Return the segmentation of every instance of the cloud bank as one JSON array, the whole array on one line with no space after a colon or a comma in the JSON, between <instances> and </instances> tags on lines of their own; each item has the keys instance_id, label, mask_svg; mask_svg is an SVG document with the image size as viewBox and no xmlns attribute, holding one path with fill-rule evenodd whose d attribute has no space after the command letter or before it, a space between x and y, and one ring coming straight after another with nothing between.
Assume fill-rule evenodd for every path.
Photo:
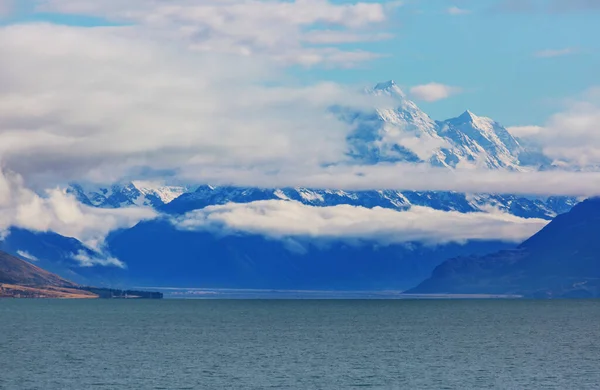
<instances>
[{"instance_id":1,"label":"cloud bank","mask_svg":"<svg viewBox=\"0 0 600 390\"><path fill-rule=\"evenodd\" d=\"M151 40L127 28L78 28L45 24L11 26L0 28L0 55L4 60L0 72L0 115L2 122L0 133L0 155L5 166L30 180L33 176L50 183L83 178L112 183L135 167L169 170L192 163L207 166L269 167L285 165L319 165L345 158L345 136L353 129L329 113L328 108L336 104L359 107L373 103L357 91L329 83L292 87L280 85L265 87L266 83L277 83L279 70L261 59L233 57L217 54L208 57L184 50L173 43Z\"/></svg>"},{"instance_id":2,"label":"cloud bank","mask_svg":"<svg viewBox=\"0 0 600 390\"><path fill-rule=\"evenodd\" d=\"M82 205L73 197L58 189L49 190L46 197L41 197L29 189L25 188L21 177L12 173L0 172L0 232L6 233L8 228L15 227L42 232L55 232L64 236L77 238L91 249L101 252L104 239L109 232L119 228L125 228L130 227L142 220L154 218L157 214L152 209L144 208L103 209Z\"/></svg>"},{"instance_id":3,"label":"cloud bank","mask_svg":"<svg viewBox=\"0 0 600 390\"><path fill-rule=\"evenodd\" d=\"M428 84L416 86L410 89L410 94L417 99L429 102L432 102L444 99L461 92L461 88L446 85L432 82Z\"/></svg>"},{"instance_id":4,"label":"cloud bank","mask_svg":"<svg viewBox=\"0 0 600 390\"><path fill-rule=\"evenodd\" d=\"M191 212L182 217L173 219L172 223L180 230L228 232L234 234L239 232L265 235L274 239L297 238L373 241L385 244L419 242L434 244L454 242L462 243L471 240L502 240L512 242L519 242L531 236L545 226L549 222L539 219L525 219L498 212L482 213L474 213L444 212L425 207L414 206L407 211L398 211L376 207L372 209L345 205L326 207L307 206L295 201L272 200L255 202L246 204L229 204L209 207Z\"/></svg>"},{"instance_id":5,"label":"cloud bank","mask_svg":"<svg viewBox=\"0 0 600 390\"><path fill-rule=\"evenodd\" d=\"M392 11L401 4L396 1L381 3L363 2L336 4L326 0L269 1L259 0L205 0L201 1L183 0L172 2L157 0L130 0L126 2L115 0L92 1L88 0L50 0L42 3L39 10L54 12L100 16L112 21L134 24L152 32L153 35L166 35L186 42L191 49L203 52L232 54L246 56L263 56L282 64L298 64L306 66L322 65L347 67L375 57L378 54L356 50L345 50L331 45L337 43L362 42L390 38L389 34L374 33L368 29L386 22ZM336 27L335 32L320 30L319 25ZM325 47L315 47L314 43L325 44Z\"/></svg>"},{"instance_id":6,"label":"cloud bank","mask_svg":"<svg viewBox=\"0 0 600 390\"><path fill-rule=\"evenodd\" d=\"M600 124L600 87L592 87L575 99L567 102L565 107L562 111L552 115L544 126L524 126L512 128L512 132L527 138L528 141L537 144L547 156L555 160L559 165L588 171L593 170L597 171L600 166L600 135L598 131ZM573 173L573 178L578 177ZM585 180L584 176L579 179Z\"/></svg>"},{"instance_id":7,"label":"cloud bank","mask_svg":"<svg viewBox=\"0 0 600 390\"><path fill-rule=\"evenodd\" d=\"M248 186L268 188L295 187L322 189L338 189L352 191L377 189L381 190L452 191L464 193L484 193L501 194L587 196L600 195L600 172L558 170L519 172L497 169L499 170L460 168L453 170L434 167L427 164L410 164L406 163L382 164L375 165L342 165L319 168L312 171L304 171L280 169L264 172L258 170L228 169L206 169L201 166L187 167L180 176L189 180L219 185Z\"/></svg>"}]
</instances>

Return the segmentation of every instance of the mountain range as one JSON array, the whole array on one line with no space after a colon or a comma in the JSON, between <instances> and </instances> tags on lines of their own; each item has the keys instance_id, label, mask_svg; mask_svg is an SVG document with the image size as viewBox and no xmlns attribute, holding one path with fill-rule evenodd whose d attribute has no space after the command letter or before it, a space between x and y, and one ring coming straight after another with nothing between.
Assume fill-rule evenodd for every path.
<instances>
[{"instance_id":1,"label":"mountain range","mask_svg":"<svg viewBox=\"0 0 600 390\"><path fill-rule=\"evenodd\" d=\"M464 213L500 211L524 218L540 218L548 220L569 211L579 200L561 196L533 196L483 193L473 194L443 191L343 191L338 189L245 187L200 185L165 185L152 182L134 181L103 186L74 183L66 190L87 206L113 208L148 206L157 210L160 216L154 220L142 222L131 228L112 232L106 240L106 252L126 264L125 268L110 266L83 266L75 257L99 255L74 239L63 237L51 232L32 232L14 228L0 244L0 248L14 254L25 253L40 259L44 267L77 282L108 286L197 286L243 288L332 289L404 289L414 286L429 276L432 270L446 259L459 256L482 255L511 248L513 244L498 240L476 241L435 245L419 242L383 245L366 239L356 242L302 238L295 240L274 240L258 234L239 232L232 234L184 231L176 228L171 219L209 206L270 200L296 201L313 208L346 205L403 211L415 206ZM538 151L524 146L498 122L467 111L455 118L442 121L433 120L405 95L395 82L389 81L369 89L366 93L394 98L397 107L358 111L343 107L330 109L354 129L347 137L347 155L359 164L377 164L383 162L425 163L451 171L461 167L526 171L554 169L551 161Z\"/></svg>"},{"instance_id":2,"label":"mountain range","mask_svg":"<svg viewBox=\"0 0 600 390\"><path fill-rule=\"evenodd\" d=\"M396 108L374 108L370 111L359 111L341 107L331 108L335 113L355 129L347 138L347 152L356 162L370 164L385 162L419 162L449 169L468 166L490 169L502 169L525 171L553 169L551 161L536 150L522 145L505 127L493 120L467 111L458 117L442 121L433 120L405 95L394 81L387 81L367 90L368 94L388 96L396 102ZM372 208L379 207L403 210L413 205L429 207L439 210L464 212L485 211L491 207L521 217L550 219L569 210L578 200L572 197L548 197L482 193L470 194L442 191L342 191L338 189L284 188L262 188L201 185L168 186L147 182L135 181L106 187L73 184L67 189L84 204L112 208L140 205L150 206L167 213L182 213L214 204L245 203L257 200L291 199L313 206L328 206L347 204Z\"/></svg>"}]
</instances>

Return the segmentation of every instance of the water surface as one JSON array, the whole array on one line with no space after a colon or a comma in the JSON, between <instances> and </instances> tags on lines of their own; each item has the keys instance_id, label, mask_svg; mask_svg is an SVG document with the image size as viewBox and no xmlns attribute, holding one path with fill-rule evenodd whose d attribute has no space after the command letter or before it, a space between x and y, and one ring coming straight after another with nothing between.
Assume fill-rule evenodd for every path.
<instances>
[{"instance_id":1,"label":"water surface","mask_svg":"<svg viewBox=\"0 0 600 390\"><path fill-rule=\"evenodd\" d=\"M358 388L393 389L597 389L600 383L600 301L446 300L442 301L324 300L260 301L194 300L131 301L0 300L0 390L53 389L349 389Z\"/></svg>"}]
</instances>

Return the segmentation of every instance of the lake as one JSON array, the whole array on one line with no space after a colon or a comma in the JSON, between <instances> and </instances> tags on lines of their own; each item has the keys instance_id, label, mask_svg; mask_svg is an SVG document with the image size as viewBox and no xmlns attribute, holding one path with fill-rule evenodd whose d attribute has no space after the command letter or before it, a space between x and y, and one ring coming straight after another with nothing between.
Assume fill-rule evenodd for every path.
<instances>
[{"instance_id":1,"label":"lake","mask_svg":"<svg viewBox=\"0 0 600 390\"><path fill-rule=\"evenodd\" d=\"M6 300L0 300L0 390L51 389L333 389L371 388L376 389L598 389L600 382L600 301L456 300L164 300L160 301L108 300L83 301L67 300Z\"/></svg>"}]
</instances>

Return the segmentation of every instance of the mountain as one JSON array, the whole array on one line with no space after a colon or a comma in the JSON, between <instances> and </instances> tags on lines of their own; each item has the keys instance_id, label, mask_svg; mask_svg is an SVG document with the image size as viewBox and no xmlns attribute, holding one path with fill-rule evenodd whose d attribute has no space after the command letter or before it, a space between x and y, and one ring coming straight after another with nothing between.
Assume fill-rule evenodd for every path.
<instances>
[{"instance_id":1,"label":"mountain","mask_svg":"<svg viewBox=\"0 0 600 390\"><path fill-rule=\"evenodd\" d=\"M73 280L103 285L123 285L200 286L248 288L387 288L404 289L426 278L437 265L451 257L490 253L502 249L509 249L511 245L497 241L431 246L416 242L410 244L383 246L375 242L352 243L314 239L276 240L257 235L239 233L183 232L174 227L170 219L207 206L268 200L294 200L313 207L348 205L370 208L379 207L403 211L415 206L465 213L499 210L521 217L551 219L570 210L577 202L575 198L488 194L471 194L443 191L343 191L338 189L237 187L231 186L171 186L136 181L104 187L74 184L67 190L84 203L92 206L112 208L146 205L153 207L163 215L156 220L143 222L132 228L114 232L107 239L107 252L126 264L126 268L91 266L74 260L81 251L87 256L94 256L76 242L29 232L17 232L3 245L13 253L25 251L47 262L44 266ZM376 164L384 162L423 163L449 170L466 167L520 171L547 169L549 163L540 152L520 143L498 122L467 111L457 117L442 121L433 120L405 95L395 82L387 81L369 89L367 93L395 101L390 107L376 107L360 110L333 106L330 111L354 128L346 140L347 155L358 164Z\"/></svg>"},{"instance_id":2,"label":"mountain","mask_svg":"<svg viewBox=\"0 0 600 390\"><path fill-rule=\"evenodd\" d=\"M445 262L436 268L431 277L409 292L421 294L427 293L514 294L530 297L600 297L600 241L598 237L600 230L600 198L593 198L576 205L570 212L560 215L538 233L514 249L497 252L486 256L474 256L454 258Z\"/></svg>"},{"instance_id":3,"label":"mountain","mask_svg":"<svg viewBox=\"0 0 600 390\"><path fill-rule=\"evenodd\" d=\"M358 163L373 164L384 162L415 162L426 163L451 170L459 166L477 166L489 169L529 170L548 169L549 161L538 151L522 145L504 127L494 120L476 115L468 110L458 117L442 121L435 121L410 100L394 81L386 81L365 92L377 96L386 96L395 102L395 108L376 108L360 111L342 107L333 107L332 111L355 129L347 138L347 154ZM578 201L570 197L539 197L491 194L469 194L440 191L343 191L336 189L284 188L243 188L227 186L219 187L203 185L194 190L192 186L165 186L147 182L133 182L109 187L93 187L74 184L67 190L87 205L111 208L146 205L170 214L179 214L210 205L232 202L244 203L256 200L281 199L293 199L312 206L329 206L345 204L367 207L381 207L402 210L414 205L423 206L445 211L452 210L463 212L486 211L492 207L518 216L550 219L569 210Z\"/></svg>"},{"instance_id":4,"label":"mountain","mask_svg":"<svg viewBox=\"0 0 600 390\"><path fill-rule=\"evenodd\" d=\"M127 278L139 286L229 288L350 290L405 289L419 282L429 275L434 267L449 257L474 253L483 254L510 247L504 242L472 242L464 244L428 245L417 243L390 245L382 245L376 242L308 239L292 239L276 240L255 234L184 231L178 229L166 218L143 222L132 228L112 233L106 240L111 253L127 264Z\"/></svg>"},{"instance_id":5,"label":"mountain","mask_svg":"<svg viewBox=\"0 0 600 390\"><path fill-rule=\"evenodd\" d=\"M474 165L491 169L504 168L516 170L537 169L542 162L529 159L527 169L519 160L519 156L525 150L519 143L503 126L489 118L478 116L468 110L456 118L440 121L434 121L407 97L393 80L378 85L366 92L376 96L388 96L396 100L396 108L378 108L371 112L358 112L341 108L336 109L341 119L355 126L356 130L347 138L351 156L364 163L395 162L425 162L435 166L454 168L460 165Z\"/></svg>"},{"instance_id":6,"label":"mountain","mask_svg":"<svg viewBox=\"0 0 600 390\"><path fill-rule=\"evenodd\" d=\"M80 286L55 274L51 273L16 256L0 251L0 298L73 298L77 299L108 298L162 299L163 293L142 291L122 290Z\"/></svg>"},{"instance_id":7,"label":"mountain","mask_svg":"<svg viewBox=\"0 0 600 390\"><path fill-rule=\"evenodd\" d=\"M224 186L220 187L203 185L193 192L185 193L171 202L159 207L158 210L168 214L181 214L208 206L225 204L230 202L237 203L246 203L262 200L294 200L310 206L323 207L340 205L344 204L369 208L378 207L399 210L406 210L413 206L422 206L444 211L458 211L463 213L485 211L491 207L523 218L540 218L549 220L561 213L568 211L577 201L572 197L530 197L507 195L475 194L471 195L462 193L439 191L359 191L319 190L304 188L281 188L277 189L251 188Z\"/></svg>"},{"instance_id":8,"label":"mountain","mask_svg":"<svg viewBox=\"0 0 600 390\"><path fill-rule=\"evenodd\" d=\"M14 227L6 231L0 243L0 250L33 263L41 268L82 285L107 286L123 286L121 282L125 275L125 270L117 267L93 267L82 261L101 260L104 255L94 252L75 238L65 237L52 232L36 232Z\"/></svg>"},{"instance_id":9,"label":"mountain","mask_svg":"<svg viewBox=\"0 0 600 390\"><path fill-rule=\"evenodd\" d=\"M168 186L160 185L150 182L138 181L134 181L124 184L116 184L109 187L93 186L85 186L75 183L70 185L67 192L75 196L82 203L91 206L107 208L116 208L132 206L144 206L159 207L170 202L188 190L186 186Z\"/></svg>"},{"instance_id":10,"label":"mountain","mask_svg":"<svg viewBox=\"0 0 600 390\"><path fill-rule=\"evenodd\" d=\"M80 290L77 285L56 275L42 269L28 262L4 252L0 252L0 297L8 297L49 298L97 298L96 294L86 291Z\"/></svg>"},{"instance_id":11,"label":"mountain","mask_svg":"<svg viewBox=\"0 0 600 390\"><path fill-rule=\"evenodd\" d=\"M44 270L30 263L4 252L0 251L0 283L5 284L12 284L33 287L42 286L65 287L75 287L75 284L60 277Z\"/></svg>"}]
</instances>

